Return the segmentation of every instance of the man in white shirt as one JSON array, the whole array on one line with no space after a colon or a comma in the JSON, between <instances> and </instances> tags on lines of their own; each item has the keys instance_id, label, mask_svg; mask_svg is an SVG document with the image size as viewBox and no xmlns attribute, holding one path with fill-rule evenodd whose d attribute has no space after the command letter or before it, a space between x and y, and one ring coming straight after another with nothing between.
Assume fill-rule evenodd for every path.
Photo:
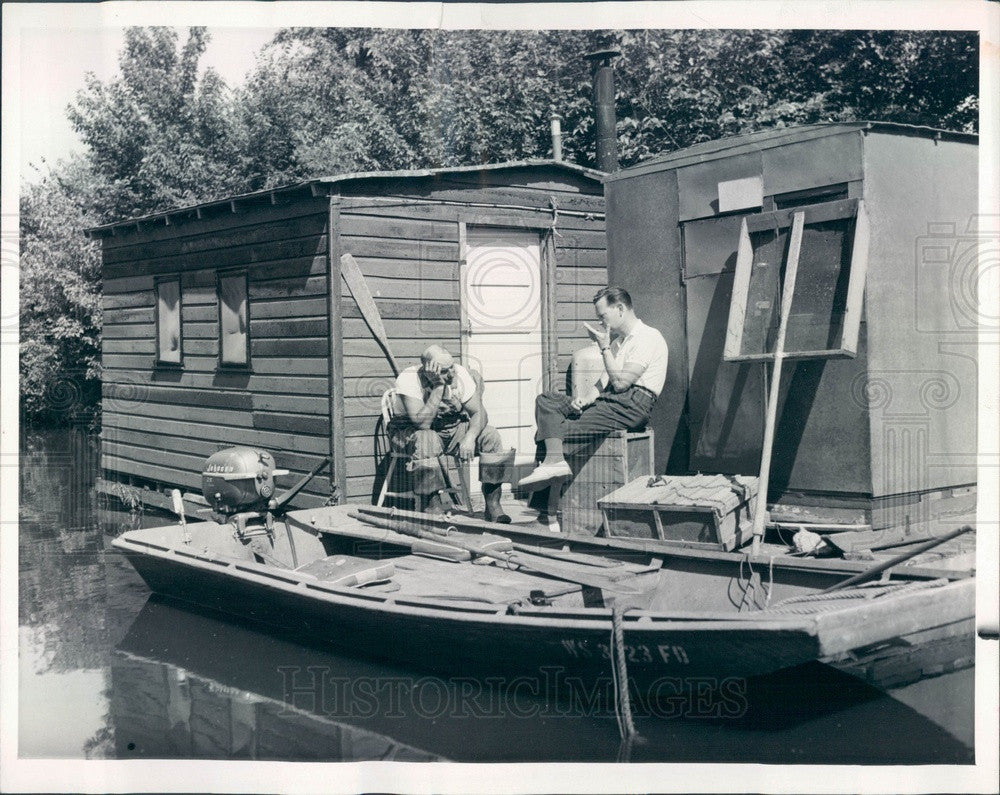
<instances>
[{"instance_id":1,"label":"man in white shirt","mask_svg":"<svg viewBox=\"0 0 1000 795\"><path fill-rule=\"evenodd\" d=\"M440 345L432 345L422 355L421 364L405 369L397 376L395 389L402 406L389 424L389 436L394 449L410 456L414 492L422 499L418 509L434 513L443 511L440 494L445 484L438 457L444 452L455 453L464 461L478 455L480 459L480 478L486 503L486 520L504 523L511 522L500 506L501 484L510 480L514 452L505 450L499 433L488 424L477 381L468 370L455 362L451 354Z\"/></svg>"},{"instance_id":2,"label":"man in white shirt","mask_svg":"<svg viewBox=\"0 0 1000 795\"><path fill-rule=\"evenodd\" d=\"M588 394L572 398L560 392L546 392L536 399L536 442L544 443L544 456L538 467L520 482L519 486L539 489L571 476L574 472L565 458L576 459L587 450L593 450L608 433L642 426L648 421L652 408L664 386L668 360L668 345L659 331L643 323L635 314L630 295L621 287L605 287L594 298L595 312L601 324L598 329L585 324L591 337L600 348L604 369L599 388L595 385Z\"/></svg>"}]
</instances>

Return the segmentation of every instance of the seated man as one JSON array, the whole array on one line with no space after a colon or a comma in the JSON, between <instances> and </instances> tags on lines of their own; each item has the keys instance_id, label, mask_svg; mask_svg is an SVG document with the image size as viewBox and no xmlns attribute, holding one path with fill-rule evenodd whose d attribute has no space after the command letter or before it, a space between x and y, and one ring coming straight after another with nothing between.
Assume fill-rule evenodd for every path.
<instances>
[{"instance_id":1,"label":"seated man","mask_svg":"<svg viewBox=\"0 0 1000 795\"><path fill-rule=\"evenodd\" d=\"M419 509L434 513L443 512L440 494L445 484L438 457L442 452L457 453L462 461L480 455L480 478L486 503L486 519L507 524L511 518L503 512L500 503L502 483L510 479L513 455L505 450L498 432L488 424L476 381L467 369L456 363L450 353L440 345L432 345L422 354L421 363L403 370L397 377L395 387L405 410L392 419L388 429L393 448L410 456L412 460L413 491L420 499Z\"/></svg>"},{"instance_id":2,"label":"seated man","mask_svg":"<svg viewBox=\"0 0 1000 795\"><path fill-rule=\"evenodd\" d=\"M544 443L544 458L536 469L519 482L519 486L540 489L573 473L565 457L574 458L591 449L613 430L626 430L644 425L665 382L669 349L661 333L645 324L635 315L629 293L620 287L605 287L594 298L595 312L602 325L598 330L585 323L591 337L600 347L604 370L600 380L601 388L593 387L589 394L573 398L558 392L543 393L536 398L536 442Z\"/></svg>"}]
</instances>

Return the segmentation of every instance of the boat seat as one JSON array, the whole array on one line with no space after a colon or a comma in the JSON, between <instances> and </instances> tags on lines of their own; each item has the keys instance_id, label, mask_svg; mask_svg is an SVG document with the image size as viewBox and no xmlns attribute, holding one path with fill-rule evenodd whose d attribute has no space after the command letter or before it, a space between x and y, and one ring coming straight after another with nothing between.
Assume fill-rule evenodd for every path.
<instances>
[{"instance_id":1,"label":"boat seat","mask_svg":"<svg viewBox=\"0 0 1000 795\"><path fill-rule=\"evenodd\" d=\"M295 571L328 584L350 587L356 587L390 580L395 572L395 565L390 561L379 561L346 555L331 555L297 567Z\"/></svg>"}]
</instances>

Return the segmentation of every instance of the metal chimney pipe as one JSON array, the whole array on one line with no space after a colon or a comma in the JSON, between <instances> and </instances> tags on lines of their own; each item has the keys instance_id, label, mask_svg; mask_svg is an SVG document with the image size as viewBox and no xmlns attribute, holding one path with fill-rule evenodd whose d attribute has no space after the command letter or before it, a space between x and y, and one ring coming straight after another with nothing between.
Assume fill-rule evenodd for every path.
<instances>
[{"instance_id":1,"label":"metal chimney pipe","mask_svg":"<svg viewBox=\"0 0 1000 795\"><path fill-rule=\"evenodd\" d=\"M558 161L562 161L562 148L561 117L557 114L553 114L550 121L551 127L552 155L553 160Z\"/></svg>"},{"instance_id":2,"label":"metal chimney pipe","mask_svg":"<svg viewBox=\"0 0 1000 795\"><path fill-rule=\"evenodd\" d=\"M622 54L620 50L608 49L590 53L584 57L592 63L592 76L597 133L597 157L598 167L605 172L612 172L618 170L615 100L614 75L613 61Z\"/></svg>"}]
</instances>

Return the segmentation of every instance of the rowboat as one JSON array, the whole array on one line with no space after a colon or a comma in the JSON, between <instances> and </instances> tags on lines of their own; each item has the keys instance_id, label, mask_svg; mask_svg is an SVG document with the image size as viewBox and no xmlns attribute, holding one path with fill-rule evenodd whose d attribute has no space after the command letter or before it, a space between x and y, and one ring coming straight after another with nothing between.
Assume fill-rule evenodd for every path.
<instances>
[{"instance_id":1,"label":"rowboat","mask_svg":"<svg viewBox=\"0 0 1000 795\"><path fill-rule=\"evenodd\" d=\"M450 518L352 505L269 513L266 522L203 521L128 531L113 541L153 591L216 611L307 634L355 654L447 673L513 676L556 670L569 675L628 680L631 688L652 702L668 697L689 677L711 677L717 682L760 675L817 660L869 677L887 662L903 660L920 676L929 649L941 670L970 663L976 581L972 572L899 565L874 582L863 575L855 585L838 588L846 579L865 574L870 565L859 561L802 559L784 555L757 556L706 549L665 549L649 541L554 535L543 530L465 519L459 529Z\"/></svg>"}]
</instances>

